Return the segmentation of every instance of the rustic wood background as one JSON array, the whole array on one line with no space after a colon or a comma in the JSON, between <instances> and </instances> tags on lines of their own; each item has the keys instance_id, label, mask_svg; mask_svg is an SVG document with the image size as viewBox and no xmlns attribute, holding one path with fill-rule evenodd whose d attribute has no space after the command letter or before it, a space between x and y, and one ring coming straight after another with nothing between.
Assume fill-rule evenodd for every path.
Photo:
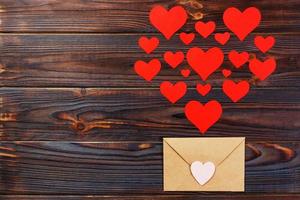
<instances>
[{"instance_id":1,"label":"rustic wood background","mask_svg":"<svg viewBox=\"0 0 300 200\"><path fill-rule=\"evenodd\" d=\"M241 200L259 199L272 200L293 200L300 199L300 7L300 0L164 0L0 0L0 146L0 199L22 200L27 199L57 199L70 200L85 199L124 200L179 199L190 200L195 199L212 200L216 199ZM158 87L162 80L178 81L182 79L178 71L165 67L152 84L143 81L133 72L133 63L138 59L147 59L151 57L160 57L163 52L169 49L188 49L175 36L167 43L148 23L148 12L154 4L161 4L167 7L182 4L190 13L189 23L182 29L189 31L193 30L193 23L203 17L203 21L214 20L217 24L217 33L226 30L221 19L223 11L231 5L242 9L252 6L258 7L263 12L263 19L260 27L255 30L242 45L233 35L227 46L221 48L226 52L232 49L240 50L244 49L259 57L272 56L277 59L278 69L267 81L259 82L246 70L233 70L233 79L248 79L252 84L251 93L240 103L233 104L222 92L220 87L223 77L219 71L208 80L214 87L213 91L204 99L191 88L185 98L175 105L168 103L159 93ZM184 103L193 98L203 101L214 98L220 99L224 107L224 113L220 121L207 132L206 136L247 136L246 161L246 193L178 193L162 192L162 137L196 137L200 134L185 118L183 111ZM150 56L143 53L138 47L136 42L141 35L155 35L162 39L160 47ZM276 46L266 55L261 55L253 45L254 35L274 35L277 41ZM193 45L201 46L205 48L217 45L213 39L203 40L198 36ZM192 88L199 78L193 73L186 81ZM231 67L226 60L223 67Z\"/></svg>"}]
</instances>

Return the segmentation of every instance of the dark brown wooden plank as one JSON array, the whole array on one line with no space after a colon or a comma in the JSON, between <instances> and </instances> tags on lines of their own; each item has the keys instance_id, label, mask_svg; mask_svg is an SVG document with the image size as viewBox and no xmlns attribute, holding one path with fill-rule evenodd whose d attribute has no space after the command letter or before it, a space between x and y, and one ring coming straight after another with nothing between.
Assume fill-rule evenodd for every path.
<instances>
[{"instance_id":1,"label":"dark brown wooden plank","mask_svg":"<svg viewBox=\"0 0 300 200\"><path fill-rule=\"evenodd\" d=\"M221 89L213 89L207 97L202 97L194 90L189 90L185 97L172 106L160 93L158 89L92 89L68 88L70 89L56 88L4 88L0 89L1 104L0 109L0 140L83 140L87 141L134 140L151 140L160 141L163 136L173 137L180 136L199 136L199 133L194 126L186 120L184 113L184 104L193 99L205 102L211 99L217 99L222 103L224 111L221 120L207 132L205 136L245 136L249 139L268 140L300 140L300 126L299 122L300 116L300 88L268 89L254 87L246 97L239 103L233 103L223 93Z\"/></svg>"},{"instance_id":2,"label":"dark brown wooden plank","mask_svg":"<svg viewBox=\"0 0 300 200\"><path fill-rule=\"evenodd\" d=\"M222 14L226 8L233 6L243 9L252 6L258 7L262 11L263 19L261 26L255 31L260 32L299 32L300 28L300 15L298 11L300 4L299 0L255 0L251 1L245 0L221 1L179 0L123 0L109 1L103 0L93 1L73 0L69 1L59 0L44 0L42 1L30 0L17 1L5 0L0 1L0 18L2 22L0 29L3 32L154 32L154 28L150 24L148 18L148 12L154 5L159 4L169 8L175 5L183 5L190 13L190 19L184 30L193 30L194 21L200 19L201 15L205 21L212 20L216 21L218 27L218 31L225 31L222 19Z\"/></svg>"},{"instance_id":3,"label":"dark brown wooden plank","mask_svg":"<svg viewBox=\"0 0 300 200\"><path fill-rule=\"evenodd\" d=\"M1 168L0 173L0 194L7 194L111 194L153 194L169 194L162 191L162 147L160 142L156 143L149 143L145 141L141 143L135 142L122 142L118 143L114 142L101 143L93 142L81 142L77 143L73 142L0 142L0 164ZM279 142L274 143L266 142L248 142L246 147L246 193L300 193L300 142Z\"/></svg>"},{"instance_id":4,"label":"dark brown wooden plank","mask_svg":"<svg viewBox=\"0 0 300 200\"><path fill-rule=\"evenodd\" d=\"M162 58L163 53L168 50L182 50L186 52L188 47L182 44L177 36L169 42L162 41L160 46L153 55L148 56L138 47L137 41L141 34L105 34L79 35L27 34L25 35L0 35L0 86L64 87L153 87L157 88L162 81L167 80L173 81L184 80L180 73L181 69L188 67L186 62L175 69L170 68L163 60L163 66L161 71L158 76L154 78L151 84L150 84L136 74L133 68L135 61L140 60L148 61L153 58ZM246 79L258 86L279 87L300 87L300 35L276 35L277 42L275 47L266 55L261 54L254 46L253 41L254 35L250 36L243 45L234 38L224 47L220 47L226 54L233 49L240 51L247 51L260 59L264 59L271 56L277 58L277 69L266 81L258 81L249 71L247 64L240 69L235 69L226 57L225 61L222 67L208 79L208 82L215 86L221 86L222 82L224 78L221 72L221 68L231 68L233 71L232 78L237 79ZM198 46L205 49L218 45L213 39L203 40L199 36L191 46ZM193 72L186 81L189 85L194 86L201 79Z\"/></svg>"},{"instance_id":5,"label":"dark brown wooden plank","mask_svg":"<svg viewBox=\"0 0 300 200\"><path fill-rule=\"evenodd\" d=\"M226 200L261 200L262 198L265 200L299 200L300 195L296 194L271 194L273 195L265 194L259 194L255 195L251 194L233 194L227 195L221 194L219 195L207 193L209 194L195 194L173 195L124 195L120 196L102 195L0 195L0 198L7 200L55 200L59 199L66 200L87 200L85 199L94 200L98 199L101 200L157 200L193 200L197 199L206 200L213 200L217 199Z\"/></svg>"}]
</instances>

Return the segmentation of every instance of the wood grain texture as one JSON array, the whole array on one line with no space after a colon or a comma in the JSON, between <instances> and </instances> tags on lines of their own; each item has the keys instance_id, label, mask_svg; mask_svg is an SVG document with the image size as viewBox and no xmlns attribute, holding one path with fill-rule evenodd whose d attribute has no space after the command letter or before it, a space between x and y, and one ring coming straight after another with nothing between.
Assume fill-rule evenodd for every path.
<instances>
[{"instance_id":1,"label":"wood grain texture","mask_svg":"<svg viewBox=\"0 0 300 200\"><path fill-rule=\"evenodd\" d=\"M189 90L185 97L173 106L160 94L159 89L106 89L88 88L84 89L74 88L1 88L0 95L2 103L0 109L0 140L83 140L87 141L146 140L161 141L161 137L194 136L199 136L199 132L191 123L186 120L184 113L184 105L189 101L194 99L202 102L206 102L211 99L218 99L223 106L224 111L221 120L207 132L205 136L245 136L249 139L268 140L300 140L300 126L299 122L300 114L300 92L299 88L275 89L253 88L247 96L239 103L233 103L223 93L221 89L213 89L207 97L202 97L193 89Z\"/></svg>"},{"instance_id":2,"label":"wood grain texture","mask_svg":"<svg viewBox=\"0 0 300 200\"><path fill-rule=\"evenodd\" d=\"M123 196L117 195L114 196L110 195L0 195L0 199L11 200L55 200L59 199L66 200L120 200L160 200L193 200L197 199L206 200L214 200L218 199L227 200L261 200L262 198L265 200L299 200L300 195L294 194L287 195L285 194L274 194L270 195L266 194L262 195L244 194L232 194L228 195L222 194L217 195L215 194L205 193L207 194L200 194L170 195L121 195Z\"/></svg>"},{"instance_id":3,"label":"wood grain texture","mask_svg":"<svg viewBox=\"0 0 300 200\"><path fill-rule=\"evenodd\" d=\"M0 173L0 194L70 194L74 195L79 194L115 194L119 195L124 194L170 194L162 191L162 143L144 142L141 143L137 142L106 142L104 143L98 142L0 142L0 164L1 168ZM300 142L248 142L246 146L246 194L254 192L275 193L300 193ZM181 193L184 194L193 194L191 193Z\"/></svg>"},{"instance_id":4,"label":"wood grain texture","mask_svg":"<svg viewBox=\"0 0 300 200\"><path fill-rule=\"evenodd\" d=\"M190 14L190 20L183 30L192 31L194 22L202 17L206 21L213 20L217 22L218 31L225 31L222 19L222 14L226 8L233 6L243 9L252 6L258 7L261 11L263 16L263 20L259 28L256 29L257 32L271 33L278 32L299 32L300 26L300 15L298 11L300 4L299 0L256 0L252 1L244 0L222 1L222 4L218 1L182 0L117 0L113 1L101 0L96 1L82 0L71 0L67 1L47 0L40 1L34 0L13 1L9 0L0 0L0 17L2 21L0 28L0 32L115 32L155 32L154 28L150 24L148 18L148 12L154 5L159 4L169 8L175 5L181 5L185 7Z\"/></svg>"},{"instance_id":5,"label":"wood grain texture","mask_svg":"<svg viewBox=\"0 0 300 200\"><path fill-rule=\"evenodd\" d=\"M232 78L236 80L245 79L258 86L271 87L300 87L300 35L276 35L276 46L267 53L266 55L259 53L253 42L254 35L249 36L243 45L233 37L225 47L219 45L212 39L205 40L198 36L192 44L188 48L179 40L178 35L169 42L162 40L160 45L153 55L147 55L138 47L137 42L141 34L115 34L111 35L107 34L85 35L76 34L72 35L38 34L12 35L0 35L0 86L31 87L127 87L153 87L157 88L161 82L165 80L174 81L184 80L190 85L194 87L200 80L199 76L194 73L188 78L184 79L180 74L180 70L189 66L185 62L174 70L168 66L162 59L164 52L168 50L174 51L179 50L186 52L190 47L197 46L206 49L218 46L227 54L231 50L246 51L262 60L268 57L274 57L277 61L277 69L266 81L258 81L249 71L247 64L239 69L234 68L226 57L224 63L220 69L208 78L208 82L215 86L221 87L224 78L220 70L226 67L233 70ZM159 58L162 62L162 71L155 77L151 83L145 81L134 72L134 63L138 60L148 61L154 58Z\"/></svg>"}]
</instances>

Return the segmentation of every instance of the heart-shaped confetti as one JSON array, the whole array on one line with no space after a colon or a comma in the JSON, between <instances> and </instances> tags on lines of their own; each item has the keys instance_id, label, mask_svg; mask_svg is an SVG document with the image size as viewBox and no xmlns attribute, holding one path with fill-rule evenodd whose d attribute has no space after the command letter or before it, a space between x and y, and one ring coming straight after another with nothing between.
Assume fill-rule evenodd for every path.
<instances>
[{"instance_id":1,"label":"heart-shaped confetti","mask_svg":"<svg viewBox=\"0 0 300 200\"><path fill-rule=\"evenodd\" d=\"M195 34L193 33L187 33L181 32L179 36L181 40L185 45L189 45L194 39L195 38Z\"/></svg>"},{"instance_id":2,"label":"heart-shaped confetti","mask_svg":"<svg viewBox=\"0 0 300 200\"><path fill-rule=\"evenodd\" d=\"M161 83L160 88L161 94L168 99L171 103L175 103L184 96L187 90L187 85L183 82L177 82L176 84L172 84L172 83L168 81L163 81L165 82Z\"/></svg>"},{"instance_id":3,"label":"heart-shaped confetti","mask_svg":"<svg viewBox=\"0 0 300 200\"><path fill-rule=\"evenodd\" d=\"M173 49L163 46L168 50L161 54L165 63L162 64L169 66L175 71L179 70L182 78L189 78L192 69L204 82L223 65L224 59L224 53L220 48L213 46L203 49L198 46L194 46L186 50L181 47ZM178 31L181 33L177 35L181 41L178 45L190 45L195 39L197 33L205 40L216 31L216 23L213 21L198 21L194 23L195 31L187 33L180 29L186 24L188 16L186 10L181 6L177 6L167 9L162 6L158 5L150 9L149 19L151 24L168 40ZM222 33L215 33L213 36L218 45L226 46L232 35L229 31L233 32L233 35L243 42L248 35L257 28L261 20L261 13L257 8L253 7L247 8L243 11L233 7L229 7L223 14L223 19L224 23L229 30ZM220 119L223 111L221 104L216 100L210 100L205 104L192 100L185 105L184 111L187 119L203 134ZM231 48L225 51L227 57L234 67L238 69L248 63L250 72L260 80L262 81L269 77L276 69L276 60L271 57L266 57L263 62L258 58L260 54L254 54L255 52L248 52L241 50L242 44L240 41L239 52ZM236 82L229 79L232 73L231 69L221 69L224 78L222 88L223 93L234 102L238 102L247 97L250 89L250 85L248 81L244 80ZM187 92L187 84L182 81L172 83L165 79L160 85L160 91L163 97L173 104L180 100ZM137 74L145 80L150 82L156 77L161 70L161 58L157 59L156 58L147 62L140 60L136 61L134 65L134 69ZM214 173L212 165L210 170L206 167L210 164L195 161L194 167L190 170L197 182L201 185L207 183ZM252 40L257 49L264 53L268 52L275 45L275 38L272 36L262 36L258 35ZM141 36L138 41L138 45L143 49L146 54L150 54L157 49L161 41L156 37ZM196 90L200 95L205 96L211 92L212 85L205 83L201 84L199 82L196 86ZM185 64L185 58L191 69L180 69L178 65ZM202 174L201 170L206 172L206 177ZM179 51L174 49L183 49ZM219 83L219 81L214 82Z\"/></svg>"},{"instance_id":4,"label":"heart-shaped confetti","mask_svg":"<svg viewBox=\"0 0 300 200\"><path fill-rule=\"evenodd\" d=\"M215 36L214 35L216 41L222 45L225 45L228 41L230 38L230 33L226 32L224 33L216 33Z\"/></svg>"},{"instance_id":5,"label":"heart-shaped confetti","mask_svg":"<svg viewBox=\"0 0 300 200\"><path fill-rule=\"evenodd\" d=\"M187 60L189 64L193 69L202 79L204 81L214 72L220 67L223 62L224 56L222 50L216 47L214 47L210 49L205 52L201 48L195 47L190 49L189 49L187 53Z\"/></svg>"},{"instance_id":6,"label":"heart-shaped confetti","mask_svg":"<svg viewBox=\"0 0 300 200\"><path fill-rule=\"evenodd\" d=\"M249 83L246 81L241 81L237 83L231 80L225 80L223 84L223 91L233 102L237 102L245 96L246 96L249 91L250 87Z\"/></svg>"},{"instance_id":7,"label":"heart-shaped confetti","mask_svg":"<svg viewBox=\"0 0 300 200\"><path fill-rule=\"evenodd\" d=\"M257 8L253 7L248 8L242 12L236 8L232 7L227 9L226 9L223 15L223 20L226 26L242 41L246 38L248 34L252 32L259 24L261 19L261 15L259 10Z\"/></svg>"},{"instance_id":8,"label":"heart-shaped confetti","mask_svg":"<svg viewBox=\"0 0 300 200\"><path fill-rule=\"evenodd\" d=\"M261 52L265 53L272 48L275 43L275 38L273 36L269 36L265 38L261 36L256 36L254 42L256 46Z\"/></svg>"},{"instance_id":9,"label":"heart-shaped confetti","mask_svg":"<svg viewBox=\"0 0 300 200\"><path fill-rule=\"evenodd\" d=\"M159 42L158 38L154 37L153 37L149 39L146 37L141 37L138 42L140 47L148 54L149 54L156 49L159 44Z\"/></svg>"},{"instance_id":10,"label":"heart-shaped confetti","mask_svg":"<svg viewBox=\"0 0 300 200\"><path fill-rule=\"evenodd\" d=\"M216 27L215 23L212 21L208 21L210 22L205 23L201 21L197 21L195 25L195 29L202 37L206 38L212 33L213 33Z\"/></svg>"},{"instance_id":11,"label":"heart-shaped confetti","mask_svg":"<svg viewBox=\"0 0 300 200\"><path fill-rule=\"evenodd\" d=\"M165 36L165 38L169 40L174 34L177 31L186 23L187 18L187 14L184 8L180 6L176 6L172 8L168 11L163 7L158 5L153 8L150 12L150 14L149 18L152 25Z\"/></svg>"}]
</instances>

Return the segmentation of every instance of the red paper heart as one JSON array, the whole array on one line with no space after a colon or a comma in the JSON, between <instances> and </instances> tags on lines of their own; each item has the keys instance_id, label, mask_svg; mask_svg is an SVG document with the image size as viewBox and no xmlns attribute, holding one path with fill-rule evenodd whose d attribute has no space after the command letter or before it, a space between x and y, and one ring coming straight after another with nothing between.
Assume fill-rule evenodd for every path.
<instances>
[{"instance_id":1,"label":"red paper heart","mask_svg":"<svg viewBox=\"0 0 300 200\"><path fill-rule=\"evenodd\" d=\"M183 52L179 51L175 53L170 52L172 51L168 51L164 53L164 59L172 68L176 68L183 60L184 59L184 55Z\"/></svg>"},{"instance_id":2,"label":"red paper heart","mask_svg":"<svg viewBox=\"0 0 300 200\"><path fill-rule=\"evenodd\" d=\"M230 33L226 32L224 33L216 33L214 36L216 41L222 45L225 45L228 41L230 37Z\"/></svg>"},{"instance_id":3,"label":"red paper heart","mask_svg":"<svg viewBox=\"0 0 300 200\"><path fill-rule=\"evenodd\" d=\"M149 54L156 49L159 44L159 42L158 38L154 37L153 37L149 39L146 37L140 37L139 41L138 42L140 47L148 54Z\"/></svg>"},{"instance_id":4,"label":"red paper heart","mask_svg":"<svg viewBox=\"0 0 300 200\"><path fill-rule=\"evenodd\" d=\"M226 26L242 41L246 38L248 34L252 32L259 24L261 19L261 15L259 10L258 9L254 7L250 7L245 10L242 12L236 8L233 7L229 7L231 8L226 9L223 15L223 20Z\"/></svg>"},{"instance_id":5,"label":"red paper heart","mask_svg":"<svg viewBox=\"0 0 300 200\"><path fill-rule=\"evenodd\" d=\"M187 33L182 32L179 36L183 43L187 45L191 43L194 39L195 35L194 33Z\"/></svg>"},{"instance_id":6,"label":"red paper heart","mask_svg":"<svg viewBox=\"0 0 300 200\"><path fill-rule=\"evenodd\" d=\"M268 59L263 62L255 58L255 59L250 60L249 64L249 68L251 72L261 80L264 80L275 71L276 67L276 63L275 59L271 58Z\"/></svg>"},{"instance_id":7,"label":"red paper heart","mask_svg":"<svg viewBox=\"0 0 300 200\"><path fill-rule=\"evenodd\" d=\"M162 95L168 99L171 103L175 103L176 102L185 95L185 94L187 90L187 85L183 82L177 82L177 83L173 85L172 83L168 81L165 81L161 83L160 87L160 91Z\"/></svg>"},{"instance_id":8,"label":"red paper heart","mask_svg":"<svg viewBox=\"0 0 300 200\"><path fill-rule=\"evenodd\" d=\"M206 38L213 32L214 32L216 26L214 22L212 21L208 21L210 22L205 23L201 21L199 21L195 24L195 28L196 30L202 37Z\"/></svg>"},{"instance_id":9,"label":"red paper heart","mask_svg":"<svg viewBox=\"0 0 300 200\"><path fill-rule=\"evenodd\" d=\"M231 70L227 69L223 69L222 72L223 76L226 78L230 76L232 72Z\"/></svg>"},{"instance_id":10,"label":"red paper heart","mask_svg":"<svg viewBox=\"0 0 300 200\"><path fill-rule=\"evenodd\" d=\"M136 73L140 76L144 78L145 80L150 81L158 74L161 68L161 64L159 60L157 59L153 59L148 63L140 60L135 62L134 68Z\"/></svg>"},{"instance_id":11,"label":"red paper heart","mask_svg":"<svg viewBox=\"0 0 300 200\"><path fill-rule=\"evenodd\" d=\"M238 101L242 98L249 92L250 86L248 82L246 81L241 81L238 83L233 82L235 81L229 80L225 80L223 83L223 91L233 102L237 102Z\"/></svg>"},{"instance_id":12,"label":"red paper heart","mask_svg":"<svg viewBox=\"0 0 300 200\"><path fill-rule=\"evenodd\" d=\"M203 135L213 124L214 124L218 121L222 114L222 108L221 104L217 101L216 100L212 100L210 101L204 105L197 101L191 101L186 104L185 109L185 114L188 120L192 122L199 130Z\"/></svg>"},{"instance_id":13,"label":"red paper heart","mask_svg":"<svg viewBox=\"0 0 300 200\"><path fill-rule=\"evenodd\" d=\"M212 74L215 70L219 68L222 63L223 63L224 55L221 49L214 47L205 52L200 48L196 47L189 49L187 53L187 60L189 64L202 79L204 82L208 77L208 76Z\"/></svg>"},{"instance_id":14,"label":"red paper heart","mask_svg":"<svg viewBox=\"0 0 300 200\"><path fill-rule=\"evenodd\" d=\"M182 76L186 78L190 75L190 70L188 69L182 69L181 72Z\"/></svg>"},{"instance_id":15,"label":"red paper heart","mask_svg":"<svg viewBox=\"0 0 300 200\"><path fill-rule=\"evenodd\" d=\"M196 87L197 90L199 94L203 95L201 96L206 96L209 92L211 89L211 85L209 84L203 85L199 83L198 83Z\"/></svg>"},{"instance_id":16,"label":"red paper heart","mask_svg":"<svg viewBox=\"0 0 300 200\"><path fill-rule=\"evenodd\" d=\"M230 51L230 52L228 56L229 59L236 68L239 68L246 63L249 59L249 54L246 52L238 53L237 51L234 50Z\"/></svg>"},{"instance_id":17,"label":"red paper heart","mask_svg":"<svg viewBox=\"0 0 300 200\"><path fill-rule=\"evenodd\" d=\"M273 36L269 36L265 38L261 36L256 36L254 42L256 46L261 52L265 53L270 49L272 48L275 43L275 38Z\"/></svg>"},{"instance_id":18,"label":"red paper heart","mask_svg":"<svg viewBox=\"0 0 300 200\"><path fill-rule=\"evenodd\" d=\"M180 6L176 6L172 8L168 11L164 7L160 6L156 6L151 9L149 17L151 22L153 26L157 29L164 35L167 40L169 40L175 32L179 30L186 22L187 18L187 14L184 8Z\"/></svg>"}]
</instances>

